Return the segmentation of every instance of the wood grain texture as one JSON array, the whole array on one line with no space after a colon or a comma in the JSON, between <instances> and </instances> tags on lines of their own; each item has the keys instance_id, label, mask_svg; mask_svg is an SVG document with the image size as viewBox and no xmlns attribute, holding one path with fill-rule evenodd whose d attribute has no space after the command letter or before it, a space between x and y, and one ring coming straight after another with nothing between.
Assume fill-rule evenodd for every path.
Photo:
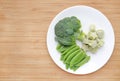
<instances>
[{"instance_id":1,"label":"wood grain texture","mask_svg":"<svg viewBox=\"0 0 120 81\"><path fill-rule=\"evenodd\" d=\"M120 0L0 0L0 81L77 81L120 81ZM115 33L116 40L113 54L108 63L101 69L94 73L82 76L80 75L75 75L67 73L62 70L57 66L54 63L50 57L47 50L46 41L46 37L48 28L51 21L56 15L57 14L64 9L75 5L86 5L91 6L99 10L105 14L111 22L113 26Z\"/></svg>"}]
</instances>

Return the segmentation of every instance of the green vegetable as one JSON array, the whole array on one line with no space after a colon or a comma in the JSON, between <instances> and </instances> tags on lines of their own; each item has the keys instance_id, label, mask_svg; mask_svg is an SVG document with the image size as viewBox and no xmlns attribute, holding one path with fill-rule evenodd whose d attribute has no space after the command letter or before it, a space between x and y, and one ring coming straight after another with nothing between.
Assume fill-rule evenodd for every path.
<instances>
[{"instance_id":1,"label":"green vegetable","mask_svg":"<svg viewBox=\"0 0 120 81\"><path fill-rule=\"evenodd\" d=\"M75 71L81 66L88 62L90 60L90 56L86 56L81 62L71 68Z\"/></svg>"},{"instance_id":2,"label":"green vegetable","mask_svg":"<svg viewBox=\"0 0 120 81\"><path fill-rule=\"evenodd\" d=\"M71 45L75 44L75 39L74 34L78 29L79 31L79 29L81 26L80 20L76 19L78 18L74 16L70 17L67 17L59 21L55 26L55 31L56 39L60 44L65 45Z\"/></svg>"},{"instance_id":3,"label":"green vegetable","mask_svg":"<svg viewBox=\"0 0 120 81\"><path fill-rule=\"evenodd\" d=\"M67 57L75 51L79 49L79 46L77 46L68 52L66 52L68 53L64 56L63 61L65 61Z\"/></svg>"},{"instance_id":4,"label":"green vegetable","mask_svg":"<svg viewBox=\"0 0 120 81\"><path fill-rule=\"evenodd\" d=\"M76 66L69 66L71 70L74 70L75 72L74 68L75 70Z\"/></svg>"},{"instance_id":5,"label":"green vegetable","mask_svg":"<svg viewBox=\"0 0 120 81\"><path fill-rule=\"evenodd\" d=\"M86 56L85 59L84 59L79 63L75 65L75 66L79 67L86 63L90 60L90 56Z\"/></svg>"},{"instance_id":6,"label":"green vegetable","mask_svg":"<svg viewBox=\"0 0 120 81\"><path fill-rule=\"evenodd\" d=\"M73 66L69 68L72 69L74 71L75 71L80 67L76 66Z\"/></svg>"},{"instance_id":7,"label":"green vegetable","mask_svg":"<svg viewBox=\"0 0 120 81\"><path fill-rule=\"evenodd\" d=\"M69 48L68 46L64 46L60 44L58 44L56 48L59 52L63 53L65 50Z\"/></svg>"},{"instance_id":8,"label":"green vegetable","mask_svg":"<svg viewBox=\"0 0 120 81\"><path fill-rule=\"evenodd\" d=\"M70 67L80 62L86 55L82 50L81 52L76 55L71 61L70 63Z\"/></svg>"},{"instance_id":9,"label":"green vegetable","mask_svg":"<svg viewBox=\"0 0 120 81\"><path fill-rule=\"evenodd\" d=\"M71 50L75 47L77 46L75 45L71 45L73 46L69 46L65 51L61 53L61 58L59 59L63 60L65 55Z\"/></svg>"},{"instance_id":10,"label":"green vegetable","mask_svg":"<svg viewBox=\"0 0 120 81\"><path fill-rule=\"evenodd\" d=\"M63 61L65 55L61 55L61 56L60 60Z\"/></svg>"},{"instance_id":11,"label":"green vegetable","mask_svg":"<svg viewBox=\"0 0 120 81\"><path fill-rule=\"evenodd\" d=\"M73 24L71 24L73 28L74 31L76 32L81 26L81 24L80 20L76 19L78 18L74 16L71 17L71 23Z\"/></svg>"},{"instance_id":12,"label":"green vegetable","mask_svg":"<svg viewBox=\"0 0 120 81\"><path fill-rule=\"evenodd\" d=\"M77 37L78 40L83 41L84 40L86 36L84 32L82 30L79 35Z\"/></svg>"},{"instance_id":13,"label":"green vegetable","mask_svg":"<svg viewBox=\"0 0 120 81\"><path fill-rule=\"evenodd\" d=\"M63 46L60 44L58 44L56 48L59 52L59 49Z\"/></svg>"},{"instance_id":14,"label":"green vegetable","mask_svg":"<svg viewBox=\"0 0 120 81\"><path fill-rule=\"evenodd\" d=\"M78 47L80 46L74 45L70 46L69 46L62 52L61 57L61 59L64 63L66 65L66 69L68 69L71 68L69 69L76 71L80 66L78 65L82 62L83 65L84 63L83 64L84 61L82 60L85 60L87 56L85 52L85 51L80 48ZM62 49L63 46L58 45L58 49Z\"/></svg>"},{"instance_id":15,"label":"green vegetable","mask_svg":"<svg viewBox=\"0 0 120 81\"><path fill-rule=\"evenodd\" d=\"M70 68L69 67L69 64L66 64L66 69Z\"/></svg>"},{"instance_id":16,"label":"green vegetable","mask_svg":"<svg viewBox=\"0 0 120 81\"><path fill-rule=\"evenodd\" d=\"M56 39L60 44L65 45L71 45L75 44L75 37L73 36L70 36L66 37L62 37L64 38L60 37L56 37Z\"/></svg>"},{"instance_id":17,"label":"green vegetable","mask_svg":"<svg viewBox=\"0 0 120 81\"><path fill-rule=\"evenodd\" d=\"M68 24L71 22L71 18L69 17L67 17L63 19L58 22L55 26L55 35L59 37L63 37L71 35L72 34L68 34L66 30L68 29L73 30L73 27Z\"/></svg>"},{"instance_id":18,"label":"green vegetable","mask_svg":"<svg viewBox=\"0 0 120 81\"><path fill-rule=\"evenodd\" d=\"M71 50L75 47L77 46L75 45L71 45L73 46L69 46L68 49L67 49L61 54L63 55L70 51Z\"/></svg>"},{"instance_id":19,"label":"green vegetable","mask_svg":"<svg viewBox=\"0 0 120 81\"><path fill-rule=\"evenodd\" d=\"M68 57L65 61L65 63L69 64L73 57L80 52L80 49L77 50L68 56Z\"/></svg>"}]
</instances>

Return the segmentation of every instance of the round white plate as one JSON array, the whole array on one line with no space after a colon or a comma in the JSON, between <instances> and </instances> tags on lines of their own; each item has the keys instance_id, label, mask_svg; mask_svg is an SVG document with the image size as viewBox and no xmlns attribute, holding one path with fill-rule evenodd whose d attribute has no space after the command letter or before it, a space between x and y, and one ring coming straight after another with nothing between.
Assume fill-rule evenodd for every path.
<instances>
[{"instance_id":1,"label":"round white plate","mask_svg":"<svg viewBox=\"0 0 120 81\"><path fill-rule=\"evenodd\" d=\"M113 51L114 47L115 40L114 33L112 26L110 22L106 17L105 15L104 15L99 11L91 7L80 5L82 6L74 6L66 9L60 12L52 21L49 27L47 35L47 45L49 53L51 57L55 63L56 64L62 69L67 72L75 74L86 74L91 73L96 71L102 67L107 63L111 56ZM69 69L67 71L65 67L65 66L61 60L60 59L60 53L56 50L57 42L55 41L55 37L54 28L57 22L62 19L66 17L70 17L71 16L76 16L81 22L83 31L88 33L89 27L91 24L95 24L97 29L103 29L105 33L104 40L105 44L96 52L98 53L92 54L88 52L86 53L91 56L91 58L89 62L80 67L77 71L73 71ZM77 43L79 46L78 40Z\"/></svg>"}]
</instances>

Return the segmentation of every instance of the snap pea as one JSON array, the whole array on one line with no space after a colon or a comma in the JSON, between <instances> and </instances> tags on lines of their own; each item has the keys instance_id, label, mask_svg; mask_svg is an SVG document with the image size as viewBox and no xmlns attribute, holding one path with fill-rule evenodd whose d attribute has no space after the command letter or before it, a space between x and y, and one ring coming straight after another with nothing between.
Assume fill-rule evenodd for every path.
<instances>
[{"instance_id":1,"label":"snap pea","mask_svg":"<svg viewBox=\"0 0 120 81\"><path fill-rule=\"evenodd\" d=\"M81 48L78 47L80 46L76 46L76 47L72 49L68 52L67 51L67 55L66 53L64 57L63 56L63 61L65 61L67 57L75 51Z\"/></svg>"},{"instance_id":2,"label":"snap pea","mask_svg":"<svg viewBox=\"0 0 120 81\"><path fill-rule=\"evenodd\" d=\"M73 57L80 52L80 49L77 50L68 56L69 57L65 60L66 61L64 62L69 64Z\"/></svg>"},{"instance_id":3,"label":"snap pea","mask_svg":"<svg viewBox=\"0 0 120 81\"><path fill-rule=\"evenodd\" d=\"M70 47L68 46L64 46L60 44L58 44L56 48L58 52L59 50L60 54L62 53Z\"/></svg>"},{"instance_id":4,"label":"snap pea","mask_svg":"<svg viewBox=\"0 0 120 81\"><path fill-rule=\"evenodd\" d=\"M89 61L90 57L91 56L87 56L85 52L86 51L84 51L78 46L76 44L71 46L63 46L59 44L58 45L56 48L61 54L61 58L60 59L62 60L65 65L66 69L70 69L69 68L74 71L75 71L81 66Z\"/></svg>"},{"instance_id":5,"label":"snap pea","mask_svg":"<svg viewBox=\"0 0 120 81\"><path fill-rule=\"evenodd\" d=\"M58 44L56 48L59 52L60 47L61 49L61 44Z\"/></svg>"},{"instance_id":6,"label":"snap pea","mask_svg":"<svg viewBox=\"0 0 120 81\"><path fill-rule=\"evenodd\" d=\"M71 70L75 71L79 68L76 66L71 66L70 68Z\"/></svg>"},{"instance_id":7,"label":"snap pea","mask_svg":"<svg viewBox=\"0 0 120 81\"><path fill-rule=\"evenodd\" d=\"M69 66L70 69L73 70L74 66Z\"/></svg>"},{"instance_id":8,"label":"snap pea","mask_svg":"<svg viewBox=\"0 0 120 81\"><path fill-rule=\"evenodd\" d=\"M73 66L70 66L70 70L71 68L74 72L75 71L81 66L88 62L90 60L90 56L86 56L81 62Z\"/></svg>"},{"instance_id":9,"label":"snap pea","mask_svg":"<svg viewBox=\"0 0 120 81\"><path fill-rule=\"evenodd\" d=\"M70 65L71 66L72 66L80 62L86 55L82 50L80 53L79 53L71 60Z\"/></svg>"},{"instance_id":10,"label":"snap pea","mask_svg":"<svg viewBox=\"0 0 120 81\"><path fill-rule=\"evenodd\" d=\"M70 51L71 50L75 47L76 47L76 45L72 45L72 46L65 50L62 54L63 55Z\"/></svg>"},{"instance_id":11,"label":"snap pea","mask_svg":"<svg viewBox=\"0 0 120 81\"><path fill-rule=\"evenodd\" d=\"M81 62L75 65L77 67L79 67L86 63L90 60L90 56L86 56Z\"/></svg>"},{"instance_id":12,"label":"snap pea","mask_svg":"<svg viewBox=\"0 0 120 81\"><path fill-rule=\"evenodd\" d=\"M59 59L63 61L65 54L75 47L77 46L75 45L74 45L70 47L67 47L65 51L61 53L61 58ZM59 48L60 50L60 47Z\"/></svg>"},{"instance_id":13,"label":"snap pea","mask_svg":"<svg viewBox=\"0 0 120 81\"><path fill-rule=\"evenodd\" d=\"M59 52L63 53L68 47L62 46L61 47L59 50Z\"/></svg>"},{"instance_id":14,"label":"snap pea","mask_svg":"<svg viewBox=\"0 0 120 81\"><path fill-rule=\"evenodd\" d=\"M70 69L74 71L75 71L80 67L76 66L71 66Z\"/></svg>"},{"instance_id":15,"label":"snap pea","mask_svg":"<svg viewBox=\"0 0 120 81\"><path fill-rule=\"evenodd\" d=\"M76 71L79 67L78 66L74 66L73 70Z\"/></svg>"},{"instance_id":16,"label":"snap pea","mask_svg":"<svg viewBox=\"0 0 120 81\"><path fill-rule=\"evenodd\" d=\"M65 55L61 55L60 61L61 60L62 62Z\"/></svg>"},{"instance_id":17,"label":"snap pea","mask_svg":"<svg viewBox=\"0 0 120 81\"><path fill-rule=\"evenodd\" d=\"M66 69L70 68L69 67L69 64L66 64Z\"/></svg>"},{"instance_id":18,"label":"snap pea","mask_svg":"<svg viewBox=\"0 0 120 81\"><path fill-rule=\"evenodd\" d=\"M63 59L66 53L68 52L75 47L76 47L76 45L72 45L72 46L66 48L66 50L61 53L61 58L59 59L63 61Z\"/></svg>"}]
</instances>

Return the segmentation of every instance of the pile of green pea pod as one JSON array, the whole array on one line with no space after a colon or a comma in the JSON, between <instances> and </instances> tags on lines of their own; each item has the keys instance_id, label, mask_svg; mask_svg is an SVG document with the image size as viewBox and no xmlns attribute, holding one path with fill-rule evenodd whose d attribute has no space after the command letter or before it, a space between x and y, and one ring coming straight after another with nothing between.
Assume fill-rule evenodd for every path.
<instances>
[{"instance_id":1,"label":"pile of green pea pod","mask_svg":"<svg viewBox=\"0 0 120 81\"><path fill-rule=\"evenodd\" d=\"M74 71L75 71L81 66L88 62L90 60L90 56L86 55L86 52L78 46L75 44L71 46L66 47L62 45L58 44L58 45L56 49L60 52L61 56L61 62L62 60L65 65L66 65L66 69L70 69Z\"/></svg>"}]
</instances>

